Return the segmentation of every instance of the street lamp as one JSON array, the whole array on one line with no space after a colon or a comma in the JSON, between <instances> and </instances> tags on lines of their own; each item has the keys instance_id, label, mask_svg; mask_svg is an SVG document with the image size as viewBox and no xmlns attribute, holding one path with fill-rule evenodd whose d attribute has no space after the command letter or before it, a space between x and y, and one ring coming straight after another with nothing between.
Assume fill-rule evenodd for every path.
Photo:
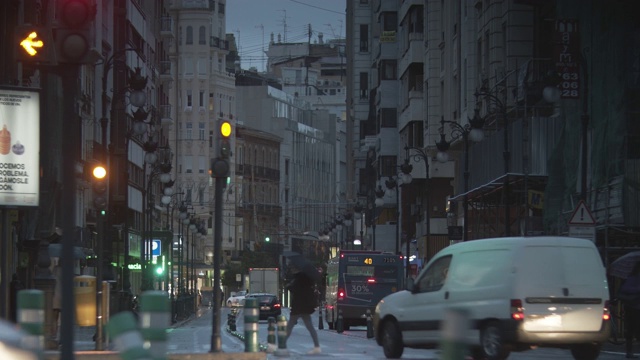
<instances>
[{"instance_id":1,"label":"street lamp","mask_svg":"<svg viewBox=\"0 0 640 360\"><path fill-rule=\"evenodd\" d=\"M354 207L353 212L354 210L354 218L360 222L360 240L362 239L363 235L363 228L362 224L363 218L364 213L363 215L364 206L362 205L358 202ZM352 244L352 249L354 248L355 244L355 238Z\"/></svg>"},{"instance_id":2,"label":"street lamp","mask_svg":"<svg viewBox=\"0 0 640 360\"><path fill-rule=\"evenodd\" d=\"M477 106L474 111L474 116L467 124L463 126L456 122L452 121L445 121L443 116L441 120L440 134L441 140L435 144L439 152L436 157L439 162L447 162L449 158L447 151L452 143L461 137L464 145L464 153L465 157L464 164L464 177L463 216L464 229L463 232L463 241L468 241L468 202L469 180L469 139L475 142L481 141L484 137L484 133L482 129L484 125L484 119L479 116L479 109ZM451 128L450 136L451 140L447 142L444 132L444 126L445 122L449 124Z\"/></svg>"},{"instance_id":3,"label":"street lamp","mask_svg":"<svg viewBox=\"0 0 640 360\"><path fill-rule=\"evenodd\" d=\"M426 189L427 193L425 197L426 219L426 244L429 244L430 236L430 184L429 161L429 157L425 151L421 148L415 147L405 146L405 164L408 164L411 158L415 162L423 161L425 166L425 182L424 189ZM414 151L415 153L411 155L410 151Z\"/></svg>"}]
</instances>

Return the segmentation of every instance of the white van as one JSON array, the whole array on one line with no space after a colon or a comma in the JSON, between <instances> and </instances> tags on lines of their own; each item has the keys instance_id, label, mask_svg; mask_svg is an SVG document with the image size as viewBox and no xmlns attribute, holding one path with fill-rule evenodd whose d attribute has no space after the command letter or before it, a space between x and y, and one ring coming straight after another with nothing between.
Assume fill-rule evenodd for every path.
<instances>
[{"instance_id":1,"label":"white van","mask_svg":"<svg viewBox=\"0 0 640 360\"><path fill-rule=\"evenodd\" d=\"M400 358L405 347L418 348L435 348L441 340L441 321L448 308L464 309L469 315L471 325L466 340L475 359L506 359L512 351L523 351L535 347L570 348L575 359L585 360L598 358L602 343L608 340L610 326L608 305L609 293L604 266L595 245L589 240L552 236L546 237L516 237L475 240L452 245L442 250L433 257L413 282L409 280L408 289L387 296L377 305L374 317L375 340L383 347L386 358Z\"/></svg>"}]
</instances>

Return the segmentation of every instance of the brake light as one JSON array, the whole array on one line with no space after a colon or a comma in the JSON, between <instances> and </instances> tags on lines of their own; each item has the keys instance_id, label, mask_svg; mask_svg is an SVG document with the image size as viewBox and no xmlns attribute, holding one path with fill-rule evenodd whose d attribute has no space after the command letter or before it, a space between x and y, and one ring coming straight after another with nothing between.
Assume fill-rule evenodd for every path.
<instances>
[{"instance_id":1,"label":"brake light","mask_svg":"<svg viewBox=\"0 0 640 360\"><path fill-rule=\"evenodd\" d=\"M511 299L511 315L512 319L517 320L524 320L524 309L522 305L522 300L518 299Z\"/></svg>"},{"instance_id":2,"label":"brake light","mask_svg":"<svg viewBox=\"0 0 640 360\"><path fill-rule=\"evenodd\" d=\"M274 308L280 308L281 306L281 304L277 303L274 305Z\"/></svg>"},{"instance_id":3,"label":"brake light","mask_svg":"<svg viewBox=\"0 0 640 360\"><path fill-rule=\"evenodd\" d=\"M369 278L367 281L367 283L376 283L376 280L373 278Z\"/></svg>"},{"instance_id":4,"label":"brake light","mask_svg":"<svg viewBox=\"0 0 640 360\"><path fill-rule=\"evenodd\" d=\"M605 306L604 304L602 319L605 321L607 321L611 319L610 308L610 303L608 299L606 302L605 300Z\"/></svg>"},{"instance_id":5,"label":"brake light","mask_svg":"<svg viewBox=\"0 0 640 360\"><path fill-rule=\"evenodd\" d=\"M338 299L340 300L344 299L345 295L345 293L344 289L339 289L338 292Z\"/></svg>"}]
</instances>

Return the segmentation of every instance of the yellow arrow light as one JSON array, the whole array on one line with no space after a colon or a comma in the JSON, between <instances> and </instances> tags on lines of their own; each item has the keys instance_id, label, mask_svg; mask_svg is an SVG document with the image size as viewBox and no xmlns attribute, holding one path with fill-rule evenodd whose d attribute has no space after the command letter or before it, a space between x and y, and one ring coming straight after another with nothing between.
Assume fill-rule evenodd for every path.
<instances>
[{"instance_id":1,"label":"yellow arrow light","mask_svg":"<svg viewBox=\"0 0 640 360\"><path fill-rule=\"evenodd\" d=\"M25 50L29 55L34 56L37 54L37 50L34 48L40 48L44 45L43 41L39 40L33 40L38 37L37 33L35 31L30 33L27 37L28 38L23 39L20 44Z\"/></svg>"}]
</instances>

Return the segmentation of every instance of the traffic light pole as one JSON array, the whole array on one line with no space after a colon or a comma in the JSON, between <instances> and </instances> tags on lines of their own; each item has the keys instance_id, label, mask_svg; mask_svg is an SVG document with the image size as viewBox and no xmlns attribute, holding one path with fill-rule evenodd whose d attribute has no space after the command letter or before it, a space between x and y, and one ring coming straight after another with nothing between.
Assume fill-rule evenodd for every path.
<instances>
[{"instance_id":1,"label":"traffic light pole","mask_svg":"<svg viewBox=\"0 0 640 360\"><path fill-rule=\"evenodd\" d=\"M222 241L222 230L223 192L226 180L226 177L217 176L215 179L214 217L214 281L213 288L214 298L212 324L211 348L209 352L214 353L221 352L221 337L220 330L221 320L220 322L222 298L221 297L221 283Z\"/></svg>"}]
</instances>

